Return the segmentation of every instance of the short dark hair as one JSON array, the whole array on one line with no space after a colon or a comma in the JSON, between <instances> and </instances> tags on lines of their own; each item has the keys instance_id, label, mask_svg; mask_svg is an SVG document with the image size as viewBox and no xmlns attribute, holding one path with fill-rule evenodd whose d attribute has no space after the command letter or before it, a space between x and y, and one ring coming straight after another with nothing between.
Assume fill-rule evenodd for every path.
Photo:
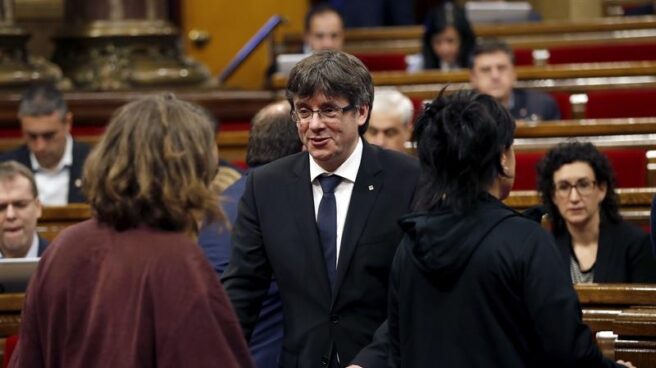
<instances>
[{"instance_id":1,"label":"short dark hair","mask_svg":"<svg viewBox=\"0 0 656 368\"><path fill-rule=\"evenodd\" d=\"M447 27L452 26L458 32L460 39L460 47L457 59L459 66L464 68L469 67L471 54L476 41L476 36L467 18L464 10L455 4L449 2L437 6L430 10L425 23L425 30L422 39L422 53L424 61L424 69L431 69L440 68L441 61L433 50L432 43L433 36L443 32Z\"/></svg>"},{"instance_id":2,"label":"short dark hair","mask_svg":"<svg viewBox=\"0 0 656 368\"><path fill-rule=\"evenodd\" d=\"M513 49L506 42L499 39L493 38L485 39L478 43L474 49L472 57L472 67L476 58L480 55L490 54L498 52L502 52L506 54L509 58L513 65L515 61Z\"/></svg>"},{"instance_id":3,"label":"short dark hair","mask_svg":"<svg viewBox=\"0 0 656 368\"><path fill-rule=\"evenodd\" d=\"M59 112L61 119L63 120L68 111L68 108L62 94L53 83L46 82L36 83L31 85L23 92L19 106L18 113L19 116L28 116L35 117L51 115L55 112Z\"/></svg>"},{"instance_id":4,"label":"short dark hair","mask_svg":"<svg viewBox=\"0 0 656 368\"><path fill-rule=\"evenodd\" d=\"M422 169L415 208L420 211L433 211L439 209L447 209L460 214L464 213L472 209L480 198L485 195L495 179L500 175L506 175L501 164L502 154L513 145L515 122L506 109L489 95L479 94L473 91L460 91L444 97L443 90L438 97L426 106L424 111L415 124L415 139L417 143L417 153Z\"/></svg>"},{"instance_id":5,"label":"short dark hair","mask_svg":"<svg viewBox=\"0 0 656 368\"><path fill-rule=\"evenodd\" d=\"M359 127L359 134L363 135L368 127L374 96L374 88L372 78L367 68L358 58L345 52L333 50L326 50L317 52L303 59L292 68L288 81L286 96L292 107L294 97L307 98L311 97L318 93L322 93L328 97L342 97L347 99L350 104L357 106L369 106L369 111L365 124Z\"/></svg>"},{"instance_id":6,"label":"short dark hair","mask_svg":"<svg viewBox=\"0 0 656 368\"><path fill-rule=\"evenodd\" d=\"M555 187L553 179L554 173L564 165L579 161L586 163L592 168L597 184L605 184L607 189L605 198L600 205L602 220L617 223L622 219L619 213L618 197L615 191L616 184L614 172L611 164L607 157L602 153L591 143L587 142L572 141L559 144L549 150L537 166L537 175L538 189L541 194L543 205L551 218L553 232L560 233L566 230L565 223L557 207L552 200Z\"/></svg>"},{"instance_id":7,"label":"short dark hair","mask_svg":"<svg viewBox=\"0 0 656 368\"><path fill-rule=\"evenodd\" d=\"M307 33L310 28L310 24L313 18L318 15L326 13L332 13L336 14L339 18L343 27L344 21L342 14L333 6L327 2L322 2L314 6L309 9L305 16L304 23L304 32Z\"/></svg>"},{"instance_id":8,"label":"short dark hair","mask_svg":"<svg viewBox=\"0 0 656 368\"><path fill-rule=\"evenodd\" d=\"M258 112L252 120L247 150L246 159L247 164L252 167L263 165L288 155L302 151L302 143L299 137L295 122L291 118L290 114L291 108L287 102L283 101L268 105Z\"/></svg>"}]
</instances>

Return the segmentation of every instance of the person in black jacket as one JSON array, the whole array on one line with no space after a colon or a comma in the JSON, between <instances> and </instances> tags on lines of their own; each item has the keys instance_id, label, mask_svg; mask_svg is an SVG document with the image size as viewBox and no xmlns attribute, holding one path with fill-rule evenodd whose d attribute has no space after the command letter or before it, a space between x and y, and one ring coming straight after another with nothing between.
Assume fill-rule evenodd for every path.
<instances>
[{"instance_id":1,"label":"person in black jacket","mask_svg":"<svg viewBox=\"0 0 656 368\"><path fill-rule=\"evenodd\" d=\"M525 218L502 203L511 190L515 169L515 158L512 145L515 124L508 112L490 96L469 92L461 92L445 97L439 97L428 105L416 124L415 138L422 171L415 213L403 217L401 221L405 234L392 265L388 308L389 366L396 367L611 367L616 365L602 356L588 327L582 323L580 305L572 285L563 273L554 272L562 263L549 234L533 221Z\"/></svg>"},{"instance_id":2,"label":"person in black jacket","mask_svg":"<svg viewBox=\"0 0 656 368\"><path fill-rule=\"evenodd\" d=\"M609 160L593 144L574 141L557 145L549 151L538 165L538 188L541 193L543 203L552 221L552 231L557 245L573 283L656 283L656 260L651 253L649 234L638 227L622 220L619 213L614 174Z\"/></svg>"}]
</instances>

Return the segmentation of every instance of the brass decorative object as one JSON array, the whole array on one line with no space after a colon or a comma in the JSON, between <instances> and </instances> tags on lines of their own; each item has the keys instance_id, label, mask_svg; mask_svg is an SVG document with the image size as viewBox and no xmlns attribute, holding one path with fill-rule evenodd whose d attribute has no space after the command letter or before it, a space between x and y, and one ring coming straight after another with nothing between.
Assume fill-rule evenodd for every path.
<instances>
[{"instance_id":1,"label":"brass decorative object","mask_svg":"<svg viewBox=\"0 0 656 368\"><path fill-rule=\"evenodd\" d=\"M14 24L14 8L13 0L3 0L0 4L0 89L23 89L29 84L38 81L51 81L59 84L60 88L65 89L70 88L70 83L62 78L62 73L58 66L40 57L30 57L27 51L26 45L30 35Z\"/></svg>"},{"instance_id":2,"label":"brass decorative object","mask_svg":"<svg viewBox=\"0 0 656 368\"><path fill-rule=\"evenodd\" d=\"M180 35L178 29L163 19L164 2L159 0L128 1L124 0L108 0L93 2L70 0L66 2L66 25L55 37L56 47L53 59L77 88L89 90L116 90L140 88L193 86L211 86L215 84L208 69L201 64L185 56L180 45Z\"/></svg>"}]
</instances>

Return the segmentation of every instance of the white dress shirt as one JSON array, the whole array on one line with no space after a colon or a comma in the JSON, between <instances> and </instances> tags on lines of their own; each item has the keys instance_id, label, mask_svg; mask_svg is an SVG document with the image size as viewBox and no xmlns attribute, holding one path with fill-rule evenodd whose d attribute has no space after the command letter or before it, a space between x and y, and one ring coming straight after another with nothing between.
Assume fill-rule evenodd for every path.
<instances>
[{"instance_id":1,"label":"white dress shirt","mask_svg":"<svg viewBox=\"0 0 656 368\"><path fill-rule=\"evenodd\" d=\"M360 137L354 150L344 163L337 168L334 172L328 172L319 166L310 155L310 178L312 185L315 215L315 221L318 214L319 206L323 195L323 191L317 179L320 175L329 174L333 174L338 175L343 178L335 189L337 227L336 242L336 262L338 262L341 246L342 236L349 205L354 185L362 158L363 144Z\"/></svg>"},{"instance_id":2,"label":"white dress shirt","mask_svg":"<svg viewBox=\"0 0 656 368\"><path fill-rule=\"evenodd\" d=\"M33 153L30 153L30 159L32 168L35 174L35 179L39 194L39 198L42 204L46 206L53 206L66 205L68 202L68 198L70 178L70 169L73 163L73 142L72 138L69 134L66 139L66 145L63 157L54 169L50 170L41 167Z\"/></svg>"}]
</instances>

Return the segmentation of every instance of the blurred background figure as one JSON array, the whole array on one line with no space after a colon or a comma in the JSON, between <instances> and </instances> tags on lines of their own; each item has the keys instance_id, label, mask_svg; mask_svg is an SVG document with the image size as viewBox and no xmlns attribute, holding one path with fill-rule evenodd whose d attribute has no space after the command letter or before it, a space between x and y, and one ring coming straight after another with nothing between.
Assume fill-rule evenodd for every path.
<instances>
[{"instance_id":1,"label":"blurred background figure","mask_svg":"<svg viewBox=\"0 0 656 368\"><path fill-rule=\"evenodd\" d=\"M32 172L26 167L15 161L0 162L0 258L27 258L40 257L48 245L48 241L38 236L36 229L37 221L41 216L42 208L38 196L38 192Z\"/></svg>"},{"instance_id":2,"label":"blurred background figure","mask_svg":"<svg viewBox=\"0 0 656 368\"><path fill-rule=\"evenodd\" d=\"M360 0L356 1L342 0L331 0L331 2L344 16L345 25L347 28L366 27L398 26L415 24L415 2L404 0Z\"/></svg>"},{"instance_id":3,"label":"blurred background figure","mask_svg":"<svg viewBox=\"0 0 656 368\"><path fill-rule=\"evenodd\" d=\"M552 231L562 258L573 283L656 283L656 261L651 253L649 235L638 227L623 220L619 212L618 196L615 191L615 176L608 158L600 152L590 143L571 142L559 144L548 152L538 166L538 189L541 193L543 203L552 223Z\"/></svg>"},{"instance_id":4,"label":"blurred background figure","mask_svg":"<svg viewBox=\"0 0 656 368\"><path fill-rule=\"evenodd\" d=\"M421 55L411 55L406 60L408 64L408 71L416 71L424 69L439 69L443 71L447 71L469 67L472 54L476 41L476 37L463 9L455 4L448 2L432 8L425 21L425 29L422 39L422 48Z\"/></svg>"},{"instance_id":5,"label":"blurred background figure","mask_svg":"<svg viewBox=\"0 0 656 368\"><path fill-rule=\"evenodd\" d=\"M514 53L508 44L499 40L489 39L480 43L475 47L470 72L470 83L472 88L481 93L490 95L508 109L513 117L518 120L534 121L553 120L559 120L561 115L559 107L553 97L543 92L514 88L517 78L514 66Z\"/></svg>"},{"instance_id":6,"label":"blurred background figure","mask_svg":"<svg viewBox=\"0 0 656 368\"><path fill-rule=\"evenodd\" d=\"M364 137L368 142L384 148L400 151L405 153L405 143L410 139L412 119L414 115L414 108L411 100L396 89L384 89L376 88L375 95L369 125Z\"/></svg>"},{"instance_id":7,"label":"blurred background figure","mask_svg":"<svg viewBox=\"0 0 656 368\"><path fill-rule=\"evenodd\" d=\"M248 143L246 160L251 170L282 157L302 151L302 146L295 123L291 118L291 107L287 101L280 101L266 106L259 111L252 120ZM277 283L274 277L262 306L258 320L256 324L249 343L252 355L258 368L278 367L279 356L282 350L283 328L282 308ZM213 223L204 227L200 232L198 242L219 276L221 275L228 265L232 249L229 229L219 223ZM244 175L222 192L222 206L230 224L234 223L237 216L238 204L245 189L247 175Z\"/></svg>"},{"instance_id":8,"label":"blurred background figure","mask_svg":"<svg viewBox=\"0 0 656 368\"><path fill-rule=\"evenodd\" d=\"M604 358L595 344L591 331L582 321L577 295L565 274L554 272L562 263L549 234L536 223L525 218L502 203L511 191L515 174L515 157L513 146L515 123L504 107L490 96L469 91L438 98L427 106L414 128L422 174L414 213L403 217L400 222L405 234L394 259L390 280L388 319L390 367L476 367L563 366L614 367L614 363Z\"/></svg>"},{"instance_id":9,"label":"blurred background figure","mask_svg":"<svg viewBox=\"0 0 656 368\"><path fill-rule=\"evenodd\" d=\"M342 50L344 42L344 23L341 14L333 6L328 3L321 3L309 9L306 15L304 26L304 53L323 50Z\"/></svg>"},{"instance_id":10,"label":"blurred background figure","mask_svg":"<svg viewBox=\"0 0 656 368\"><path fill-rule=\"evenodd\" d=\"M26 296L19 342L10 363L11 367L173 366L190 367L210 367L218 365L229 367L251 367L252 363L240 328L226 294L194 239L200 223L205 219L222 219L217 196L210 188L217 166L217 152L213 131L207 118L194 106L169 95L140 98L116 111L100 141L90 155L84 170L84 186L94 218L66 228L44 254L30 282Z\"/></svg>"},{"instance_id":11,"label":"blurred background figure","mask_svg":"<svg viewBox=\"0 0 656 368\"><path fill-rule=\"evenodd\" d=\"M32 169L39 191L41 203L46 206L64 205L77 202L86 202L81 190L81 182L82 168L91 148L87 144L73 140L71 133L73 121L73 115L69 110L61 92L52 83L39 83L28 87L22 95L18 113L25 144L14 150L7 152L0 156L0 161L14 160Z\"/></svg>"}]
</instances>

